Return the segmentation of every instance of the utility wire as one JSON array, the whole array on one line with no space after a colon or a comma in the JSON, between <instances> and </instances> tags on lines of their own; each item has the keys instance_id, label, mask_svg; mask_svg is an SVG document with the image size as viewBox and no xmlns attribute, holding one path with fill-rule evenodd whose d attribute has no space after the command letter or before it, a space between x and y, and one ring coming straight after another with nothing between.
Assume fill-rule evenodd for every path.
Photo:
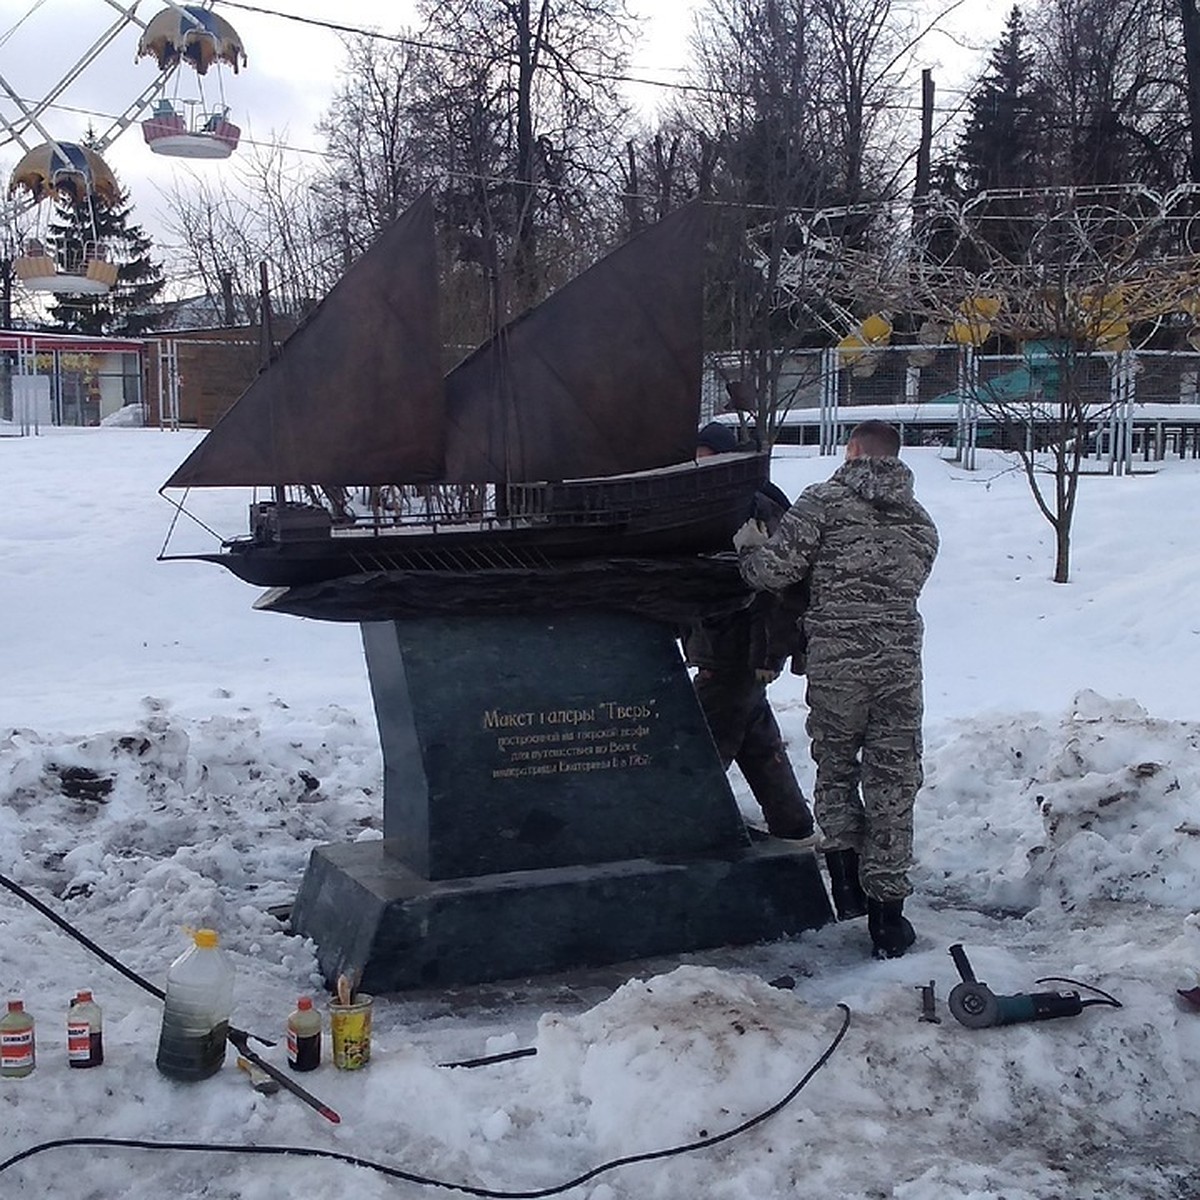
<instances>
[{"instance_id":1,"label":"utility wire","mask_svg":"<svg viewBox=\"0 0 1200 1200\"><path fill-rule=\"evenodd\" d=\"M238 9L333 32L407 47L413 49L486 62L495 59L497 55L481 55L478 49L429 40L406 34L391 34L375 29L292 13L233 0L222 0L222 7ZM670 81L625 73L599 71L573 65L572 73L596 83L625 83L658 88L671 91L746 99L754 99L758 93L748 89L691 82ZM892 111L922 111L919 103L901 104L893 102L875 106ZM643 65L642 70L673 72L685 71L687 67ZM108 114L68 109L88 115L108 117Z\"/></svg>"},{"instance_id":2,"label":"utility wire","mask_svg":"<svg viewBox=\"0 0 1200 1200\"><path fill-rule=\"evenodd\" d=\"M376 30L281 11L236 0L223 0L223 7L233 8L327 29L336 32L405 46L418 50L423 50L476 59L487 59L474 49L431 41L405 34L389 34ZM747 90L694 83L673 82L620 73L604 73L573 65L572 72L581 77L604 83L629 83L683 92L752 99L757 94ZM901 106L883 105L882 107L920 111L920 105ZM687 68L646 67L642 69L675 71Z\"/></svg>"},{"instance_id":3,"label":"utility wire","mask_svg":"<svg viewBox=\"0 0 1200 1200\"><path fill-rule=\"evenodd\" d=\"M20 27L26 21L45 3L45 0L35 0L35 2L29 10L20 18L2 35L0 35L0 46L2 46Z\"/></svg>"},{"instance_id":4,"label":"utility wire","mask_svg":"<svg viewBox=\"0 0 1200 1200\"><path fill-rule=\"evenodd\" d=\"M0 885L34 908L124 976L160 1000L165 1000L165 992L130 968L102 948L25 889L4 875L0 873Z\"/></svg>"}]
</instances>

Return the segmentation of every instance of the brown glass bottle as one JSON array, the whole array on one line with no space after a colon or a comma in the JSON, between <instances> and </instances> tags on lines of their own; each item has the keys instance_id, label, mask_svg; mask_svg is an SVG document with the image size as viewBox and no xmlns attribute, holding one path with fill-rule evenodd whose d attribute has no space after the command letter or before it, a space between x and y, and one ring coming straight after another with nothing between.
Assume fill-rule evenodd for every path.
<instances>
[{"instance_id":1,"label":"brown glass bottle","mask_svg":"<svg viewBox=\"0 0 1200 1200\"><path fill-rule=\"evenodd\" d=\"M70 1067L82 1069L101 1065L104 1060L102 1029L102 1013L100 1006L96 1004L90 991L82 989L72 1001L67 1016L68 1063Z\"/></svg>"},{"instance_id":2,"label":"brown glass bottle","mask_svg":"<svg viewBox=\"0 0 1200 1200\"><path fill-rule=\"evenodd\" d=\"M321 1058L322 1022L320 1014L313 1007L311 997L305 996L298 999L297 1008L290 1015L287 1022L287 1059L289 1067L296 1071L309 1071L319 1066Z\"/></svg>"}]
</instances>

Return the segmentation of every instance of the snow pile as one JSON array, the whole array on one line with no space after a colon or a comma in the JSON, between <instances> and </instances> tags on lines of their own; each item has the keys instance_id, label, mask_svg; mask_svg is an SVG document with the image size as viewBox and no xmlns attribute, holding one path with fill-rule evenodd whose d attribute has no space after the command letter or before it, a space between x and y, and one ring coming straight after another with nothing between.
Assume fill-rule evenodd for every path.
<instances>
[{"instance_id":1,"label":"snow pile","mask_svg":"<svg viewBox=\"0 0 1200 1200\"><path fill-rule=\"evenodd\" d=\"M1096 899L1134 901L1191 911L1200 893L1200 780L1200 724L1151 718L1135 701L1107 699L1085 689L1055 723L1037 714L948 723L926 753L927 780L918 810L918 843L926 871L921 888L981 909L1024 910L1046 902L1067 912Z\"/></svg>"},{"instance_id":2,"label":"snow pile","mask_svg":"<svg viewBox=\"0 0 1200 1200\"><path fill-rule=\"evenodd\" d=\"M142 428L145 424L145 407L140 403L130 403L101 419L101 425L108 428Z\"/></svg>"},{"instance_id":3,"label":"snow pile","mask_svg":"<svg viewBox=\"0 0 1200 1200\"><path fill-rule=\"evenodd\" d=\"M310 723L266 723L256 715L191 720L173 717L163 700L146 698L144 718L131 728L74 739L15 729L0 739L0 870L23 886L40 888L58 898L71 919L94 928L93 937L129 947L134 969L154 969L174 956L182 927L208 925L222 931L232 950L263 963L295 963L297 944L267 910L289 904L312 847L318 844L379 835L378 754L371 745L373 731L362 729L352 715L334 705L317 712ZM311 956L302 955L311 977Z\"/></svg>"},{"instance_id":4,"label":"snow pile","mask_svg":"<svg viewBox=\"0 0 1200 1200\"><path fill-rule=\"evenodd\" d=\"M961 471L931 451L906 451L944 542L928 591L926 782L918 804L914 952L900 960L872 962L861 920L771 945L722 949L540 979L376 998L373 1063L360 1074L324 1068L300 1081L343 1115L335 1127L289 1096L260 1096L231 1064L203 1085L172 1084L153 1070L159 1004L9 892L0 890L0 984L38 1018L39 1068L26 1080L0 1080L3 1156L51 1138L81 1135L324 1147L471 1187L532 1191L568 1181L607 1161L714 1138L778 1103L831 1046L848 1004L853 1020L839 1048L788 1106L743 1134L693 1152L605 1171L565 1194L584 1200L879 1200L1142 1200L1200 1195L1200 1016L1175 995L1200 981L1200 785L1193 683L1200 660L1189 600L1200 593L1200 561L1186 553L1200 487L1196 464L1173 462L1156 478L1087 481L1076 536L1077 583L1050 585L1044 530L1018 477ZM169 513L153 492L196 439L144 430L101 430L0 443L7 504L0 512L0 580L7 603L0 627L0 869L156 984L186 943L182 927L215 924L237 971L235 1022L276 1039L297 995L317 990L314 950L272 914L291 900L312 846L379 836L381 760L356 630L254 613L251 592L214 568L154 562ZM341 1191L365 1200L425 1194L427 1190L334 1162L208 1154L57 1150L0 1176L4 1200L63 1195L271 1200L280 1195ZM944 1001L959 978L946 949L963 943L979 978L1000 994L1075 986L1037 979L1063 976L1110 991L1125 1004L1046 1023L973 1031L952 1020ZM67 1068L63 1034L67 997L90 986L105 1010L106 1065L90 1072ZM811 790L802 681L784 677L771 690L799 775ZM791 494L833 468L806 451L783 452L777 475ZM244 497L203 500L222 533L237 531ZM470 1071L438 1064L525 1047L538 1053ZM921 1023L917 986L934 981L941 1024ZM734 791L748 818L758 814L737 773Z\"/></svg>"}]
</instances>

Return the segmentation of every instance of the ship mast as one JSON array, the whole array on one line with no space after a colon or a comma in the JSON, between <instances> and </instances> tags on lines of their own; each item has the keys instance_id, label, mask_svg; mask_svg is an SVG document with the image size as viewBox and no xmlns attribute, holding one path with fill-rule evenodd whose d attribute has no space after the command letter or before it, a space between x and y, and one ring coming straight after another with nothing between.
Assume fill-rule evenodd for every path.
<instances>
[{"instance_id":1,"label":"ship mast","mask_svg":"<svg viewBox=\"0 0 1200 1200\"><path fill-rule=\"evenodd\" d=\"M259 369L260 373L268 368L273 358L273 319L266 260L261 260L259 266L260 300L260 352ZM286 487L280 484L272 484L272 496L278 512L282 510L286 499Z\"/></svg>"}]
</instances>

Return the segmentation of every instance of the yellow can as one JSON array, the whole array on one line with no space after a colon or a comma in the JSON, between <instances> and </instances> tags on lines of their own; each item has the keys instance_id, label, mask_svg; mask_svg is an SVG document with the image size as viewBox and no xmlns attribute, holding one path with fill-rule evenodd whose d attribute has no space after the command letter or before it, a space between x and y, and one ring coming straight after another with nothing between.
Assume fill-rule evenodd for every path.
<instances>
[{"instance_id":1,"label":"yellow can","mask_svg":"<svg viewBox=\"0 0 1200 1200\"><path fill-rule=\"evenodd\" d=\"M348 1070L363 1068L370 1060L373 996L359 994L352 1003L344 1005L332 1001L329 1005L333 1060L336 1068Z\"/></svg>"}]
</instances>

